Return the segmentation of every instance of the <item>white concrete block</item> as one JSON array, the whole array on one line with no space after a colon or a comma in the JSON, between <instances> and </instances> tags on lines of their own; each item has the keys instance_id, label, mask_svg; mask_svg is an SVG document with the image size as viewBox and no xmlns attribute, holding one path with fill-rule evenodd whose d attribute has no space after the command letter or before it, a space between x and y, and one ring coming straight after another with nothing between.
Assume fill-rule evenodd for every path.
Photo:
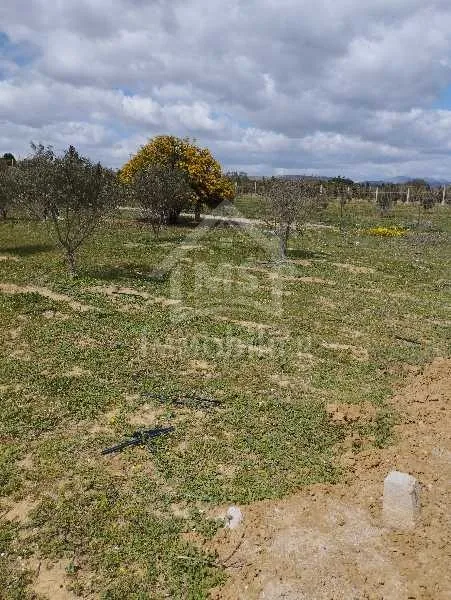
<instances>
[{"instance_id":1,"label":"white concrete block","mask_svg":"<svg viewBox=\"0 0 451 600\"><path fill-rule=\"evenodd\" d=\"M243 514L239 507L231 505L228 509L226 515L226 521L225 526L226 528L235 529L240 525L243 519Z\"/></svg>"},{"instance_id":2,"label":"white concrete block","mask_svg":"<svg viewBox=\"0 0 451 600\"><path fill-rule=\"evenodd\" d=\"M397 471L391 471L386 477L384 481L383 508L383 519L386 526L396 529L413 529L418 518L420 510L420 487L418 481L411 475Z\"/></svg>"}]
</instances>

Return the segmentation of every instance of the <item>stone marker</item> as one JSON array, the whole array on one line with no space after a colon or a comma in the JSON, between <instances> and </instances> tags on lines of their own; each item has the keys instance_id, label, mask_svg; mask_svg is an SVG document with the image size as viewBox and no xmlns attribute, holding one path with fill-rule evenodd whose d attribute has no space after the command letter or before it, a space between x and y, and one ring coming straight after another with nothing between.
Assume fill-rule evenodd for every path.
<instances>
[{"instance_id":1,"label":"stone marker","mask_svg":"<svg viewBox=\"0 0 451 600\"><path fill-rule=\"evenodd\" d=\"M411 529L414 527L420 511L420 488L417 480L412 475L397 471L391 471L386 477L384 481L383 508L383 519L386 526L397 529Z\"/></svg>"},{"instance_id":2,"label":"stone marker","mask_svg":"<svg viewBox=\"0 0 451 600\"><path fill-rule=\"evenodd\" d=\"M228 509L226 515L226 522L225 527L227 528L234 529L238 527L241 523L243 519L243 514L239 507L231 505Z\"/></svg>"}]
</instances>

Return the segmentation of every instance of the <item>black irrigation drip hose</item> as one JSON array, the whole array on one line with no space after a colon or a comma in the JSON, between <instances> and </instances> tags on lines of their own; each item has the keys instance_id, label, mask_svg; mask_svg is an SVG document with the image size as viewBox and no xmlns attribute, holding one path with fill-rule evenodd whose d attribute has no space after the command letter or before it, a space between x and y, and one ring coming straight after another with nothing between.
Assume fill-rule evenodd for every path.
<instances>
[{"instance_id":1,"label":"black irrigation drip hose","mask_svg":"<svg viewBox=\"0 0 451 600\"><path fill-rule=\"evenodd\" d=\"M104 449L100 454L105 455L121 451L127 447L149 444L152 439L169 433L175 430L173 426L165 428L160 428L144 430L137 430L130 435L131 439L126 440L112 447Z\"/></svg>"}]
</instances>

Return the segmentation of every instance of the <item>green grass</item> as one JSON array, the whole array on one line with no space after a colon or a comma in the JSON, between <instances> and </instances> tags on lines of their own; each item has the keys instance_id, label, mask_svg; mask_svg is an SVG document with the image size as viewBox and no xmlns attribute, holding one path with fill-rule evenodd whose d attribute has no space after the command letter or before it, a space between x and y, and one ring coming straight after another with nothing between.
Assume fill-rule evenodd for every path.
<instances>
[{"instance_id":1,"label":"green grass","mask_svg":"<svg viewBox=\"0 0 451 600\"><path fill-rule=\"evenodd\" d=\"M338 226L351 227L364 227L373 225L377 223L384 226L399 225L415 228L419 224L428 227L441 226L443 219L443 215L450 209L436 204L432 209L425 209L417 204L395 203L393 205L385 216L381 216L380 211L375 202L362 201L357 199L351 201L344 205L342 214L340 219L340 204L336 201L330 201L320 212L317 216L317 220L324 223ZM237 209L244 217L257 219L262 217L264 213L263 198L260 194L244 194L237 197L234 203Z\"/></svg>"},{"instance_id":2,"label":"green grass","mask_svg":"<svg viewBox=\"0 0 451 600\"><path fill-rule=\"evenodd\" d=\"M397 207L392 215L382 220L369 204L348 205L341 233L337 228L310 228L290 242L290 261L284 265L273 264L266 248L273 238L265 232L255 235L222 226L207 231L200 239L189 238L167 277L156 276L163 262L194 231L189 225L169 228L156 241L148 229L128 219L112 221L89 242L79 256L79 278L68 279L61 256L50 243L46 226L28 220L0 224L0 255L18 258L0 261L0 284L43 286L94 308L83 313L34 291L16 294L0 293L1 334L0 411L0 515L21 498L32 500L35 506L25 522L0 521L0 584L6 599L32 597L32 577L23 558L63 559L73 591L102 598L207 598L208 590L225 577L219 565L194 542L212 536L220 524L208 518L212 508L222 504L280 497L313 482L338 481L342 475L337 465L342 441L357 427L367 446L390 444L395 416L387 402L401 376L403 363L422 365L447 352L447 279L449 208L437 207L403 238L381 239L364 234L365 227L392 224L409 227L416 219L416 207ZM175 434L156 442L153 454L143 447L128 450L116 457L100 457L100 450L140 426L175 425ZM327 417L326 404L371 402L377 408L370 424L336 425ZM192 392L216 397L222 405L211 409L163 404L145 395L148 391L170 396ZM331 204L317 219L337 227L338 208ZM180 304L167 305L162 299L177 298ZM111 286L123 288L111 296Z\"/></svg>"}]
</instances>

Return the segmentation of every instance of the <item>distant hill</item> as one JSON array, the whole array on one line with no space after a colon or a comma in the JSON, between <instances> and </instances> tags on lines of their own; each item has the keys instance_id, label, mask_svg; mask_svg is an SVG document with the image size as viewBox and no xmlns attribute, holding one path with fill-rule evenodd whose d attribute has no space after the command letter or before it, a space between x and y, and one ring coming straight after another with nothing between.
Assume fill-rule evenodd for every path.
<instances>
[{"instance_id":1,"label":"distant hill","mask_svg":"<svg viewBox=\"0 0 451 600\"><path fill-rule=\"evenodd\" d=\"M451 185L451 179L447 180L443 179L438 179L426 177L400 176L389 178L390 177L378 180L362 180L357 183L368 184L375 186L388 183L399 184L403 184L417 179L421 179L427 182L432 187L439 187ZM327 181L336 179L336 177L316 175L294 174L280 175L279 178L290 180L298 180L303 179L315 181ZM257 181L262 180L264 176L256 176L250 175L248 180Z\"/></svg>"},{"instance_id":2,"label":"distant hill","mask_svg":"<svg viewBox=\"0 0 451 600\"><path fill-rule=\"evenodd\" d=\"M281 175L280 178L288 180L301 180L301 179L305 180L320 181L327 181L334 178L330 177L317 175L311 175L293 174L290 174L286 175Z\"/></svg>"},{"instance_id":3,"label":"distant hill","mask_svg":"<svg viewBox=\"0 0 451 600\"><path fill-rule=\"evenodd\" d=\"M300 180L302 179L316 181L327 181L336 178L334 177L325 176L317 175L293 174L289 174L283 175L276 176L281 179L292 180ZM249 175L248 178L253 181L257 181L261 180L265 177L270 178L272 175L264 176L259 176Z\"/></svg>"}]
</instances>

